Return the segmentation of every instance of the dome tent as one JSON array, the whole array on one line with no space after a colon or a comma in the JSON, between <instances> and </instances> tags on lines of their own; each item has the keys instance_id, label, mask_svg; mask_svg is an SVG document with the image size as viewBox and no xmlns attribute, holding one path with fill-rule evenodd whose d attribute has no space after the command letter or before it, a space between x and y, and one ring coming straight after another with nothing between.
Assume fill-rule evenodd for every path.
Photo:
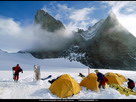
<instances>
[{"instance_id":1,"label":"dome tent","mask_svg":"<svg viewBox=\"0 0 136 102\"><path fill-rule=\"evenodd\" d=\"M98 88L99 82L97 80L97 75L95 73L91 73L80 82L80 86L86 87L86 88L91 90L94 91L99 91L99 86Z\"/></svg>"},{"instance_id":2,"label":"dome tent","mask_svg":"<svg viewBox=\"0 0 136 102\"><path fill-rule=\"evenodd\" d=\"M50 91L54 94L61 98L65 98L75 95L73 94L78 94L81 90L81 88L79 84L78 85L77 81L73 79L70 75L66 74L63 75L62 75L56 80L55 80L49 88Z\"/></svg>"},{"instance_id":3,"label":"dome tent","mask_svg":"<svg viewBox=\"0 0 136 102\"><path fill-rule=\"evenodd\" d=\"M127 80L123 75L116 73L109 72L105 74L105 76L108 80L107 84L115 84L122 85L124 81L125 83Z\"/></svg>"},{"instance_id":4,"label":"dome tent","mask_svg":"<svg viewBox=\"0 0 136 102\"><path fill-rule=\"evenodd\" d=\"M125 78L126 77L118 73L114 73L124 82L127 82L127 79Z\"/></svg>"}]
</instances>

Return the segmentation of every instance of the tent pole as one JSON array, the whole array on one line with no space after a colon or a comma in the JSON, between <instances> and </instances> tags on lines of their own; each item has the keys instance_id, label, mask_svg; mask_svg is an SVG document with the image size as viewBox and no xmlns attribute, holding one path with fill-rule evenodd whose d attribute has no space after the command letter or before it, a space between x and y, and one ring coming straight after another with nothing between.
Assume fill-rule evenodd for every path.
<instances>
[{"instance_id":1,"label":"tent pole","mask_svg":"<svg viewBox=\"0 0 136 102\"><path fill-rule=\"evenodd\" d=\"M88 76L90 72L90 68L88 68Z\"/></svg>"}]
</instances>

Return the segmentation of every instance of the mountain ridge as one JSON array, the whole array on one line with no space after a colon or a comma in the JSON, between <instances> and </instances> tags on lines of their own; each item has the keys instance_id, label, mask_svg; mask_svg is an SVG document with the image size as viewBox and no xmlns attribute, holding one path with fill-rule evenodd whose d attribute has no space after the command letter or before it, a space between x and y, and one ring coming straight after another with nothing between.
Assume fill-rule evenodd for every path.
<instances>
[{"instance_id":1,"label":"mountain ridge","mask_svg":"<svg viewBox=\"0 0 136 102\"><path fill-rule=\"evenodd\" d=\"M81 29L80 29L76 32L74 32L72 40L69 42L69 46L56 52L57 51L43 52L30 52L34 57L39 58L43 58L41 59L48 58L58 58L62 57L67 58L72 61L73 57L72 59L73 54L75 56L74 60L76 60L91 68L91 67L96 68L103 68L110 69L108 68L117 69L127 69L125 70L131 69L135 69L136 71L136 59L135 61L136 53L136 47L135 42L136 44L136 38L126 29L121 25L113 12L112 12L106 17L108 18L99 21L85 31ZM53 28L54 30L47 30L52 32L53 32L57 29L58 31L58 28ZM46 31L48 27L43 27ZM51 28L53 26L50 26L49 25L49 29L53 29ZM47 14L50 15L46 12L43 12L42 10L42 12ZM90 37L88 39L84 38L86 37ZM35 21L37 21L37 18L35 18ZM60 27L59 27L60 30L62 28ZM80 57L77 55L81 55ZM79 47L74 47L77 46Z\"/></svg>"}]
</instances>

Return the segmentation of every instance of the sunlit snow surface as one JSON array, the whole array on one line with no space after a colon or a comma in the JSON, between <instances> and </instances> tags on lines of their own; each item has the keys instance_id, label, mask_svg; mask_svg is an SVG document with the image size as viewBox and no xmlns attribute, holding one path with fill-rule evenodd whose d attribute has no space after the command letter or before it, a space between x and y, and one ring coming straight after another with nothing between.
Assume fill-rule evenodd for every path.
<instances>
[{"instance_id":1,"label":"sunlit snow surface","mask_svg":"<svg viewBox=\"0 0 136 102\"><path fill-rule=\"evenodd\" d=\"M82 37L86 40L92 39L96 34L98 30L99 30L104 21L105 20L102 20L98 21L95 25L91 27L86 31L85 31L82 33L81 34Z\"/></svg>"},{"instance_id":2,"label":"sunlit snow surface","mask_svg":"<svg viewBox=\"0 0 136 102\"><path fill-rule=\"evenodd\" d=\"M43 60L37 59L33 57L29 54L21 54L17 53L11 54L4 52L1 51L0 54L0 99L58 99L60 98L52 94L49 89L50 85L48 82L50 79L42 81L43 80L36 82L33 80L34 76L33 68L34 64L36 64L40 65L41 71L41 77L43 78L49 76L47 75L52 75L52 77L51 79L55 78L60 75L65 74L70 74L79 84L81 81L83 79L78 76L79 72L84 73L82 74L87 75L88 73L88 68L80 63L78 62L70 62L69 60L61 58L59 59L45 59ZM132 95L128 96L122 95L117 91L114 89L110 88L106 88L106 89L99 92L92 91L90 90L86 90L86 88L82 87L82 89L80 93L71 97L67 98L70 99L136 99L136 96ZM134 71L113 70L102 69L98 69L103 73L112 72L119 73L125 76L125 77L133 79L135 82L136 84L136 72ZM23 69L24 69L24 74L20 73L20 79L18 83L14 82L11 68L17 64L18 62ZM94 69L91 69L90 72L94 73ZM124 83L124 86L127 86L127 83ZM133 89L136 91L136 88Z\"/></svg>"}]
</instances>

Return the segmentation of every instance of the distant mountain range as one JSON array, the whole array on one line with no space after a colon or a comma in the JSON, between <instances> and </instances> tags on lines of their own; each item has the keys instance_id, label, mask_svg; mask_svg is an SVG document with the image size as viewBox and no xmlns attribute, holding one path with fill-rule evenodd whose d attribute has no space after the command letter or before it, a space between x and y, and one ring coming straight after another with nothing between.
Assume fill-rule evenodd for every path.
<instances>
[{"instance_id":1,"label":"distant mountain range","mask_svg":"<svg viewBox=\"0 0 136 102\"><path fill-rule=\"evenodd\" d=\"M77 29L79 30L72 35L74 35L71 39L69 43L64 47L66 48L61 49L58 51L38 51L40 52L34 51L29 51L34 57L42 59L47 58L57 58L61 57L68 58L70 61L75 60L82 63L87 66L91 68L91 67L96 68L116 69L136 70L136 59L135 61L136 55L136 38L126 29L119 23L114 13L111 12L108 17L97 22L94 26L90 27L85 31L81 29ZM63 26L62 22L57 20L48 13L42 10L40 10L36 13L35 18L35 24L40 24L42 29L44 29L48 31L49 32L54 32L57 30L61 29L65 29L64 24Z\"/></svg>"}]
</instances>

